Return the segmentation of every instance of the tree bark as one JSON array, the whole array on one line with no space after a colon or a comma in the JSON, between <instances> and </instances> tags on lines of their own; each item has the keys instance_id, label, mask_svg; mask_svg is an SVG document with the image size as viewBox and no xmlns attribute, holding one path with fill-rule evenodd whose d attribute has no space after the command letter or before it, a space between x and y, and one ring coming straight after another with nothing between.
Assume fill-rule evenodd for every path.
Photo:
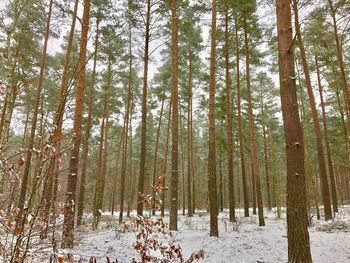
<instances>
[{"instance_id":1,"label":"tree bark","mask_svg":"<svg viewBox=\"0 0 350 263\"><path fill-rule=\"evenodd\" d=\"M66 103L66 99L68 94L68 73L71 55L72 51L74 34L75 30L76 19L78 7L78 0L75 0L74 9L72 17L72 21L69 35L63 70L60 87L59 100L57 106L57 110L55 115L54 124L54 129L53 133L50 138L50 142L52 147L55 151L50 159L47 173L47 177L44 183L42 198L42 208L45 210L41 213L44 220L48 223L51 206L54 205L54 200L56 200L57 189L58 183L58 172L60 153L60 143L62 136L62 126L64 111Z\"/></svg>"},{"instance_id":2,"label":"tree bark","mask_svg":"<svg viewBox=\"0 0 350 263\"><path fill-rule=\"evenodd\" d=\"M132 62L133 64L132 55L132 48L131 43L132 39L131 30L131 26L129 29L129 66L128 87L128 93L126 100L127 100L125 112L125 129L124 131L125 137L123 145L122 163L121 180L120 202L119 224L120 223L122 223L123 217L124 205L125 187L126 173L127 163L128 141L129 122L132 94Z\"/></svg>"},{"instance_id":3,"label":"tree bark","mask_svg":"<svg viewBox=\"0 0 350 263\"><path fill-rule=\"evenodd\" d=\"M164 158L162 166L162 187L165 188L166 187L166 179L167 167L168 155L169 147L170 127L171 123L172 107L172 95L169 102L169 108L168 119L167 124L168 122L167 129L166 142L164 148ZM161 215L163 218L165 214L165 193L164 189L162 195Z\"/></svg>"},{"instance_id":4,"label":"tree bark","mask_svg":"<svg viewBox=\"0 0 350 263\"><path fill-rule=\"evenodd\" d=\"M108 157L107 153L108 149L108 135L109 113L109 104L110 90L112 83L112 65L111 58L108 58L107 75L108 73L107 79L107 83L104 92L104 101L102 121L101 128L100 137L99 160L96 182L94 197L94 218L93 229L96 230L98 226L100 216L103 209L104 196L106 176L107 174L107 161ZM126 137L123 139L126 140Z\"/></svg>"},{"instance_id":5,"label":"tree bark","mask_svg":"<svg viewBox=\"0 0 350 263\"><path fill-rule=\"evenodd\" d=\"M51 15L52 13L53 0L50 0L45 33L44 43L40 65L40 69L37 87L34 107L32 119L30 135L28 143L28 150L26 158L24 171L23 176L18 204L19 213L18 215L17 226L23 229L25 218L23 215L23 211L25 203L26 195L28 186L30 171L32 154L32 150L34 146L36 129L37 125L38 115L41 98L43 79L44 81L44 75L46 63L47 53L47 49L50 32Z\"/></svg>"},{"instance_id":6,"label":"tree bark","mask_svg":"<svg viewBox=\"0 0 350 263\"><path fill-rule=\"evenodd\" d=\"M154 189L154 187L156 184L157 177L158 151L159 140L160 136L160 132L162 120L164 104L165 98L162 99L161 107L157 129L156 138L156 142L154 152L153 174L152 183L153 184L152 191L152 199L153 203L152 210L152 215L155 215L156 208L155 205L156 193Z\"/></svg>"},{"instance_id":7,"label":"tree bark","mask_svg":"<svg viewBox=\"0 0 350 263\"><path fill-rule=\"evenodd\" d=\"M252 165L252 171L255 185L257 201L259 222L259 226L264 226L265 224L264 216L262 195L261 190L260 173L258 155L257 151L256 138L255 124L253 112L253 105L251 93L250 76L250 54L248 36L247 13L244 13L243 19L244 25L245 53L246 51L246 79L247 89L248 103L249 125L249 136L251 145Z\"/></svg>"},{"instance_id":8,"label":"tree bark","mask_svg":"<svg viewBox=\"0 0 350 263\"><path fill-rule=\"evenodd\" d=\"M323 94L323 87L322 87L320 71L317 57L315 57L315 62L317 74L317 79L320 98L322 114L323 131L325 144L326 146L328 164L328 168L329 172L331 185L332 195L333 212L338 212L338 202L336 184L334 172L334 168L331 148L329 143L328 128L325 106Z\"/></svg>"},{"instance_id":9,"label":"tree bark","mask_svg":"<svg viewBox=\"0 0 350 263\"><path fill-rule=\"evenodd\" d=\"M94 95L96 76L96 72L97 56L98 50L99 28L100 19L101 18L97 17L96 24L96 33L95 40L93 65L92 78L92 82L90 86L89 92L88 113L85 133L83 145L82 149L83 149L82 153L81 172L80 187L77 206L77 226L81 225L84 207L85 199L86 178L87 172L88 161L89 151L89 140L91 135L92 121L92 111L94 100Z\"/></svg>"},{"instance_id":10,"label":"tree bark","mask_svg":"<svg viewBox=\"0 0 350 263\"><path fill-rule=\"evenodd\" d=\"M218 229L218 208L217 191L216 168L216 156L215 133L215 87L216 59L216 35L217 30L216 26L217 12L217 0L212 0L211 40L210 70L209 95L209 153L208 168L209 176L208 185L210 213L210 236L219 236Z\"/></svg>"},{"instance_id":11,"label":"tree bark","mask_svg":"<svg viewBox=\"0 0 350 263\"><path fill-rule=\"evenodd\" d=\"M236 47L236 70L237 92L237 99L238 121L238 129L240 149L240 159L241 165L242 183L243 190L244 206L244 215L245 217L249 217L249 201L247 185L246 172L246 168L244 148L243 127L242 119L241 106L241 93L240 70L240 54L239 47L238 24L238 19L235 19L235 25Z\"/></svg>"},{"instance_id":12,"label":"tree bark","mask_svg":"<svg viewBox=\"0 0 350 263\"><path fill-rule=\"evenodd\" d=\"M347 128L350 129L350 118L349 120L350 112L350 98L348 81L346 76L346 72L344 59L343 50L341 43L341 41L339 38L337 21L336 16L336 9L333 4L333 0L328 0L329 5L333 24L333 28L336 45L336 50L338 61L339 68L341 75L342 87L343 95L344 93L345 106L348 118L347 121ZM347 138L348 141L350 138Z\"/></svg>"},{"instance_id":13,"label":"tree bark","mask_svg":"<svg viewBox=\"0 0 350 263\"><path fill-rule=\"evenodd\" d=\"M188 92L188 96L187 119L187 130L188 128L187 135L188 144L187 159L187 182L188 180L187 187L187 200L188 216L191 217L193 216L192 197L193 173L193 146L192 148L193 142L193 128L192 115L193 101L192 96L193 98L192 84L193 86L192 80L193 82L193 68L192 55L191 50L188 57L189 63L189 69Z\"/></svg>"},{"instance_id":14,"label":"tree bark","mask_svg":"<svg viewBox=\"0 0 350 263\"><path fill-rule=\"evenodd\" d=\"M280 91L286 146L287 170L287 225L288 247L288 262L304 262L302 263L312 262L308 229L308 223L306 202L305 169L304 163L305 157L303 137L303 133L299 117L297 100L294 61L294 52L292 48L293 41L292 32L291 9L289 0L277 0L276 4L278 43L279 66L280 78Z\"/></svg>"},{"instance_id":15,"label":"tree bark","mask_svg":"<svg viewBox=\"0 0 350 263\"><path fill-rule=\"evenodd\" d=\"M66 202L64 209L63 238L62 246L65 248L72 248L74 239L74 224L76 196L77 180L79 157L80 142L82 119L85 76L86 62L86 56L88 36L90 9L90 0L84 0L84 5L80 46L80 51L78 65L78 73L79 71L75 97L75 106L72 136L72 146L69 165L69 170L67 184Z\"/></svg>"},{"instance_id":16,"label":"tree bark","mask_svg":"<svg viewBox=\"0 0 350 263\"><path fill-rule=\"evenodd\" d=\"M172 143L171 166L171 184L170 188L171 192L170 211L170 217L169 226L170 230L177 230L177 222L178 200L178 129L178 117L179 119L178 108L178 39L177 16L177 7L176 0L171 0L171 48L172 52L171 69L172 93L172 123L171 127L172 137Z\"/></svg>"},{"instance_id":17,"label":"tree bark","mask_svg":"<svg viewBox=\"0 0 350 263\"><path fill-rule=\"evenodd\" d=\"M225 62L225 78L226 94L225 92L226 98L226 120L227 154L227 172L228 178L229 200L229 220L233 223L235 220L235 208L234 185L233 148L232 116L231 101L231 79L229 69L230 69L229 60L229 30L228 25L229 27L228 8L229 10L228 4L228 0L226 0L225 3L225 44L224 48Z\"/></svg>"},{"instance_id":18,"label":"tree bark","mask_svg":"<svg viewBox=\"0 0 350 263\"><path fill-rule=\"evenodd\" d=\"M312 88L311 79L308 65L306 57L306 53L301 33L300 28L298 13L298 8L297 1L293 0L294 13L296 33L300 50L303 69L305 77L306 84L312 115L314 131L316 141L316 145L318 160L319 174L321 183L323 204L324 206L325 219L328 220L332 219L332 212L330 200L329 188L327 174L326 166L323 147L321 131L319 122L318 117L315 100Z\"/></svg>"},{"instance_id":19,"label":"tree bark","mask_svg":"<svg viewBox=\"0 0 350 263\"><path fill-rule=\"evenodd\" d=\"M144 61L143 85L142 100L141 133L141 143L140 164L140 168L138 186L138 191L137 214L142 216L143 212L143 203L141 195L144 191L145 176L146 162L146 128L147 122L146 124L147 118L147 100L148 78L148 73L149 53L150 31L151 6L151 0L147 0L146 23L145 36Z\"/></svg>"}]
</instances>

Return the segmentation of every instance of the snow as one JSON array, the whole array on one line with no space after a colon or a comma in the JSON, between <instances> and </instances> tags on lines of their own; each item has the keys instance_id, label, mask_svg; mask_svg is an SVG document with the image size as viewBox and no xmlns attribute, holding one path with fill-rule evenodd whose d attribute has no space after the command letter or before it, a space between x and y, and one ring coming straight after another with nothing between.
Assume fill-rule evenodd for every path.
<instances>
[{"instance_id":1,"label":"snow","mask_svg":"<svg viewBox=\"0 0 350 263\"><path fill-rule=\"evenodd\" d=\"M205 258L202 262L212 263L231 262L252 263L261 262L287 262L287 252L286 223L285 218L277 219L274 212L267 213L265 227L259 227L257 217L254 215L248 218L243 218L243 210L237 210L238 222L233 224L228 221L228 211L219 214L219 238L209 236L209 216L207 212L201 211L191 218L179 214L179 230L173 233L175 242L179 243L186 259L193 253L201 249L205 250ZM100 260L108 256L114 260L118 258L118 262L130 262L133 257L137 258L137 253L131 248L136 239L134 232L122 233L117 224L112 222L118 220L110 216L105 215L100 230L96 232L82 233L79 238L78 245L71 253L87 258L94 256ZM312 254L314 262L323 263L329 263L333 262L342 263L350 262L350 228L346 231L339 231L323 232L321 227L330 223L314 220L314 226L309 228ZM350 224L350 209L348 206L345 214L345 208L338 215L336 220Z\"/></svg>"},{"instance_id":2,"label":"snow","mask_svg":"<svg viewBox=\"0 0 350 263\"><path fill-rule=\"evenodd\" d=\"M228 262L251 263L264 263L287 262L287 244L285 211L282 211L282 219L277 219L275 211L265 212L265 227L258 227L258 219L256 214L244 219L244 210L236 209L237 223L231 223L228 219L228 211L221 212L219 218L219 238L209 236L209 213L205 211L199 211L191 218L179 214L178 221L179 230L159 238L164 241L170 242L174 241L181 246L185 260L189 258L192 253L203 249L205 253L205 259L199 262L214 263ZM106 262L106 256L121 263L126 262L131 262L132 258L138 259L138 254L133 248L138 231L131 228L126 232L124 225L118 223L118 216L112 216L104 212L101 217L99 228L96 232L91 230L92 214L84 217L86 224L76 230L75 241L75 248L71 250L59 250L57 255L73 254L76 259L82 258L86 263L90 257L94 256L98 262ZM313 261L319 263L350 263L350 206L341 207L333 221L318 221L314 218L309 229ZM46 249L47 253L41 253L41 260L30 257L27 262L45 262L51 253ZM30 253L38 257L39 253ZM166 216L165 221L169 221Z\"/></svg>"}]
</instances>

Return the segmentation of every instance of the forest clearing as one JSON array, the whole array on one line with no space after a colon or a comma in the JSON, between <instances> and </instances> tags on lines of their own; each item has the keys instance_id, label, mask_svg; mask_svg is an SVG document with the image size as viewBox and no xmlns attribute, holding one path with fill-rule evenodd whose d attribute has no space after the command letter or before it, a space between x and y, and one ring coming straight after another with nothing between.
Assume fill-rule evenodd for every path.
<instances>
[{"instance_id":1,"label":"forest clearing","mask_svg":"<svg viewBox=\"0 0 350 263\"><path fill-rule=\"evenodd\" d=\"M22 263L29 262L133 262L261 262L311 263L316 262L350 262L350 92L349 87L350 65L350 0L26 0L0 0L0 262Z\"/></svg>"}]
</instances>

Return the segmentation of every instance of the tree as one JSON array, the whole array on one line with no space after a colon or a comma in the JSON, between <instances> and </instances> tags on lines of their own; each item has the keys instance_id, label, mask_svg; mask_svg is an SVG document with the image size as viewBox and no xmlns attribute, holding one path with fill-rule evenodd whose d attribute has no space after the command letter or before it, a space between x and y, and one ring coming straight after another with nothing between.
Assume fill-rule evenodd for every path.
<instances>
[{"instance_id":1,"label":"tree","mask_svg":"<svg viewBox=\"0 0 350 263\"><path fill-rule=\"evenodd\" d=\"M241 95L241 91L240 68L240 49L239 45L240 41L238 31L239 31L238 24L238 18L235 18L235 37L236 47L235 46L236 53L236 71L237 99L238 121L238 130L239 138L240 156L241 168L242 182L243 192L245 217L249 217L249 201L247 184L246 173L246 165L244 148L243 127L242 118Z\"/></svg>"},{"instance_id":2,"label":"tree","mask_svg":"<svg viewBox=\"0 0 350 263\"><path fill-rule=\"evenodd\" d=\"M38 118L39 106L41 102L42 87L44 76L46 59L47 53L47 49L50 31L51 16L52 12L53 0L50 0L49 8L46 27L44 43L43 50L40 67L40 71L38 81L37 89L36 93L34 110L33 114L31 130L28 145L28 150L26 158L25 166L21 188L20 196L18 204L19 212L17 224L21 229L23 226L25 217L22 218L23 214L29 178L32 154L32 149L34 145L35 136Z\"/></svg>"},{"instance_id":3,"label":"tree","mask_svg":"<svg viewBox=\"0 0 350 263\"><path fill-rule=\"evenodd\" d=\"M75 106L72 136L72 146L69 165L69 170L67 184L66 201L64 209L64 222L63 237L64 237L62 246L68 248L72 248L74 239L74 226L76 191L79 159L80 139L81 134L80 134L82 123L82 119L83 101L85 76L86 62L86 53L88 37L90 9L90 0L84 0L84 6L82 24L82 28L80 40L80 52L78 66L78 73L79 71L75 96Z\"/></svg>"},{"instance_id":4,"label":"tree","mask_svg":"<svg viewBox=\"0 0 350 263\"><path fill-rule=\"evenodd\" d=\"M305 174L304 160L305 156L302 129L299 116L297 103L295 73L292 40L293 42L291 15L291 10L290 1L286 0L277 0L276 5L278 41L279 66L280 78L280 93L285 136L287 165L287 225L288 247L288 262L312 262L310 247L309 235L307 229L308 225L306 201Z\"/></svg>"},{"instance_id":5,"label":"tree","mask_svg":"<svg viewBox=\"0 0 350 263\"><path fill-rule=\"evenodd\" d=\"M210 213L210 236L214 236L218 237L218 213L217 194L216 171L216 156L215 133L215 84L216 62L216 28L217 4L216 0L212 0L212 7L211 30L211 42L210 65L210 71L209 94L209 145L208 168L209 175L208 186L209 195Z\"/></svg>"},{"instance_id":6,"label":"tree","mask_svg":"<svg viewBox=\"0 0 350 263\"><path fill-rule=\"evenodd\" d=\"M171 68L172 90L172 121L171 130L172 134L171 175L171 183L170 190L171 188L170 217L170 221L169 226L170 230L177 230L177 226L178 194L178 129L178 120L179 116L178 109L178 39L177 16L177 5L176 0L171 0L171 47L172 53Z\"/></svg>"},{"instance_id":7,"label":"tree","mask_svg":"<svg viewBox=\"0 0 350 263\"><path fill-rule=\"evenodd\" d=\"M244 37L246 57L246 75L248 103L249 125L249 138L251 146L252 169L253 177L253 188L255 185L258 207L259 226L264 226L265 224L264 219L262 198L260 177L259 162L257 154L256 135L254 118L253 111L252 99L251 95L250 74L250 54L248 38L248 33L247 16L249 11L244 11L243 17L244 33Z\"/></svg>"},{"instance_id":8,"label":"tree","mask_svg":"<svg viewBox=\"0 0 350 263\"><path fill-rule=\"evenodd\" d=\"M68 93L69 71L73 46L74 34L76 21L76 17L78 8L78 0L75 0L74 4L74 8L72 16L72 19L64 61L62 76L60 85L60 89L59 98L57 104L57 108L54 119L54 130L51 136L50 141L54 149L58 152L60 152L62 135L63 117L67 100ZM43 217L46 225L49 219L50 210L52 203L54 206L54 199L56 199L57 188L58 184L58 174L57 172L59 157L58 155L54 154L50 160L47 172L48 174L46 179L44 183L44 187L42 197Z\"/></svg>"},{"instance_id":9,"label":"tree","mask_svg":"<svg viewBox=\"0 0 350 263\"><path fill-rule=\"evenodd\" d=\"M100 18L98 15L96 18L96 33L94 47L93 69L92 74L92 82L89 88L89 98L87 114L88 114L86 122L86 126L82 149L82 154L81 177L79 191L77 210L77 226L81 225L85 201L86 181L87 168L89 149L89 142L91 134L92 122L92 109L94 100L94 96L96 76L96 70L98 50L99 32Z\"/></svg>"},{"instance_id":10,"label":"tree","mask_svg":"<svg viewBox=\"0 0 350 263\"><path fill-rule=\"evenodd\" d=\"M231 100L231 78L229 70L230 69L229 54L229 16L228 12L229 10L228 1L226 0L224 4L225 4L225 9L224 13L225 19L225 45L224 49L225 57L225 74L226 96L226 114L227 122L226 120L227 140L227 164L229 191L229 218L231 222L235 221L234 187L233 160L233 142L232 123Z\"/></svg>"},{"instance_id":11,"label":"tree","mask_svg":"<svg viewBox=\"0 0 350 263\"><path fill-rule=\"evenodd\" d=\"M144 190L145 173L146 151L146 137L147 103L147 99L148 77L149 51L150 35L151 11L151 0L147 0L146 22L145 27L145 33L144 60L143 85L142 96L142 110L141 133L141 144L140 161L140 165L138 185L138 194L137 211L138 215L143 215L143 203L141 194L143 194Z\"/></svg>"},{"instance_id":12,"label":"tree","mask_svg":"<svg viewBox=\"0 0 350 263\"><path fill-rule=\"evenodd\" d=\"M322 194L324 207L325 217L326 220L332 219L332 212L330 202L329 186L328 183L326 166L324 153L322 139L321 131L319 123L315 100L312 88L311 79L308 65L306 55L306 53L300 29L297 0L293 0L293 4L295 17L295 21L296 33L298 41L305 78L308 95L311 108L317 149L318 158L319 172L322 189Z\"/></svg>"}]
</instances>

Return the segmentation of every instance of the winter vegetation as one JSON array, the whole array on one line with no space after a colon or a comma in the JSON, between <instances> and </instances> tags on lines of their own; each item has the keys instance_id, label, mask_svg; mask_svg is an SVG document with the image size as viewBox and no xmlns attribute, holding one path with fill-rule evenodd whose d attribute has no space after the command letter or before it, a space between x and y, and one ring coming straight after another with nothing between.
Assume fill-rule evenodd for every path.
<instances>
[{"instance_id":1,"label":"winter vegetation","mask_svg":"<svg viewBox=\"0 0 350 263\"><path fill-rule=\"evenodd\" d=\"M350 0L143 0L2 0L0 4L0 262L133 262L284 262L297 263L320 262L350 262L350 99L349 80Z\"/></svg>"}]
</instances>

